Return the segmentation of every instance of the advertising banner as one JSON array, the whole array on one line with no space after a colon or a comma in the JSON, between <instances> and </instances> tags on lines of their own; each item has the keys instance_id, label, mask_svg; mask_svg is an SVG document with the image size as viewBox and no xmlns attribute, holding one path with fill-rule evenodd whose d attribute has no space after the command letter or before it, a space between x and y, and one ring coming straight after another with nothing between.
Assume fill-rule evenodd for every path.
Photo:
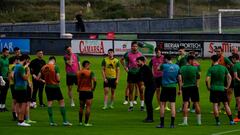
<instances>
[{"instance_id":1,"label":"advertising banner","mask_svg":"<svg viewBox=\"0 0 240 135\"><path fill-rule=\"evenodd\" d=\"M178 49L180 46L184 46L186 51L187 52L191 51L195 51L195 52L198 57L202 57L203 55L203 42L196 42L192 41L188 42L187 41L182 42L168 41L158 41L157 46L162 49L162 54L168 54L177 55L178 53Z\"/></svg>"},{"instance_id":2,"label":"advertising banner","mask_svg":"<svg viewBox=\"0 0 240 135\"><path fill-rule=\"evenodd\" d=\"M26 53L30 53L30 40L28 39L7 39L3 38L5 39L0 39L0 49L2 50L4 48L8 48L10 53L12 53L14 48L16 47L20 48L21 52Z\"/></svg>"},{"instance_id":3,"label":"advertising banner","mask_svg":"<svg viewBox=\"0 0 240 135\"><path fill-rule=\"evenodd\" d=\"M215 54L214 50L219 47L221 47L223 49L224 55L225 56L227 57L231 55L231 48L235 47L239 49L237 50L240 50L240 43L223 42L222 42L204 42L204 57L210 57Z\"/></svg>"},{"instance_id":4,"label":"advertising banner","mask_svg":"<svg viewBox=\"0 0 240 135\"><path fill-rule=\"evenodd\" d=\"M86 54L103 55L107 54L108 49L109 49L113 48L113 44L112 41L108 40L72 40L71 43L72 49L74 54L75 53Z\"/></svg>"},{"instance_id":5,"label":"advertising banner","mask_svg":"<svg viewBox=\"0 0 240 135\"><path fill-rule=\"evenodd\" d=\"M154 50L156 46L156 42L154 41L138 41L139 48L138 48L140 52L141 52L145 55L150 55L150 56L154 54ZM114 50L116 55L122 55L131 49L131 45L132 41L114 41Z\"/></svg>"}]
</instances>

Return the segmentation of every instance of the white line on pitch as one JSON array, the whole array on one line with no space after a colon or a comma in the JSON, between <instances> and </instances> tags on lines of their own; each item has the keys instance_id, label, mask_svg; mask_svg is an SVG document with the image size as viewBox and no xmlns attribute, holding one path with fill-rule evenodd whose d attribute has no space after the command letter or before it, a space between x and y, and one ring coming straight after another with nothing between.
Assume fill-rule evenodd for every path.
<instances>
[{"instance_id":1,"label":"white line on pitch","mask_svg":"<svg viewBox=\"0 0 240 135\"><path fill-rule=\"evenodd\" d=\"M240 130L232 130L230 131L221 132L217 133L213 133L212 135L221 135L231 133L240 131Z\"/></svg>"}]
</instances>

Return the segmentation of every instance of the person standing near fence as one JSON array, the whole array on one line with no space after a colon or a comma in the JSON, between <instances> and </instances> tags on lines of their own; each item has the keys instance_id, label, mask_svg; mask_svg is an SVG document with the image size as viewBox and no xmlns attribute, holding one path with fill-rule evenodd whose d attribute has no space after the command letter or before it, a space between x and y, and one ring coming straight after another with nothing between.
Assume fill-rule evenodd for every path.
<instances>
[{"instance_id":1,"label":"person standing near fence","mask_svg":"<svg viewBox=\"0 0 240 135\"><path fill-rule=\"evenodd\" d=\"M8 111L7 107L6 109L6 104L5 104L6 102L7 94L9 86L8 74L9 70L9 58L8 60L9 50L7 48L3 48L2 51L2 56L0 58L0 75L1 73L3 80L7 83L3 86L0 86L0 111L3 112Z\"/></svg>"},{"instance_id":2,"label":"person standing near fence","mask_svg":"<svg viewBox=\"0 0 240 135\"><path fill-rule=\"evenodd\" d=\"M73 53L72 50L71 46L65 46L65 52L66 54L64 56L65 65L66 75L66 81L68 89L68 95L70 99L71 108L72 107L76 106L75 105L73 97L72 88L72 87L74 84L77 85L77 77L76 75L79 69L80 70L81 68L80 63L80 59L78 55Z\"/></svg>"},{"instance_id":3,"label":"person standing near fence","mask_svg":"<svg viewBox=\"0 0 240 135\"><path fill-rule=\"evenodd\" d=\"M32 96L31 107L36 108L37 104L36 106L36 97L38 91L38 93L40 107L44 107L46 106L43 102L43 95L44 83L41 82L37 80L37 77L42 67L46 64L45 60L43 60L43 51L41 50L37 50L36 53L37 58L36 58L33 60L31 62L29 66L32 76L33 90Z\"/></svg>"}]
</instances>

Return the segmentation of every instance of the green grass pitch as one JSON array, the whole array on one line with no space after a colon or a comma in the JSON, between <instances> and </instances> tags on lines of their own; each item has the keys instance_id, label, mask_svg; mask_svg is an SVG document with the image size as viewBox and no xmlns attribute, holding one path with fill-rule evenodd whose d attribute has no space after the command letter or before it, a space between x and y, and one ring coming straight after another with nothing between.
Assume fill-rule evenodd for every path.
<instances>
[{"instance_id":1,"label":"green grass pitch","mask_svg":"<svg viewBox=\"0 0 240 135\"><path fill-rule=\"evenodd\" d=\"M97 78L97 87L94 93L94 98L91 112L90 123L93 123L93 127L83 127L78 125L78 113L79 107L78 94L76 91L76 87L73 87L76 107L72 108L70 106L69 100L67 96L67 90L65 80L64 62L62 56L57 56L57 63L60 67L61 73L61 89L65 99L68 120L73 123L73 127L65 127L61 126L62 120L57 102L54 103L54 120L60 125L56 127L50 127L48 121L47 108L41 108L31 109L31 119L38 122L27 128L21 127L17 127L17 123L11 120L11 112L0 112L0 135L16 135L20 134L27 135L68 135L66 134L74 135L78 134L83 135L127 135L125 134L134 135L142 135L155 134L174 135L178 134L185 135L209 135L220 132L231 131L227 134L238 135L240 131L236 132L231 132L239 129L239 125L230 126L227 116L223 114L220 115L221 126L215 126L215 120L212 113L211 115L210 113L212 106L209 101L209 93L206 89L204 80L205 78L207 69L210 65L210 60L200 60L202 71L202 75L200 89L200 103L202 111L202 126L197 126L195 114L191 113L189 115L189 127L181 127L176 124L182 123L182 113L177 113L175 124L177 128L171 129L169 128L170 120L170 114L168 111L165 116L165 129L158 129L154 127L159 123L159 111L154 111L154 123L148 124L142 122L146 115L146 112L140 112L140 105L135 106L133 112L127 112L128 105L123 105L125 86L126 88L126 74L121 66L121 75L119 84L116 90L116 94L115 109L111 110L102 110L103 102L103 83L101 73L101 62L103 57L99 56L91 57L93 56L82 56L80 61L87 60L91 61L91 69L95 74ZM7 101L7 107L10 111L11 97L10 91L9 89ZM181 97L177 97L176 105L178 109L182 105ZM234 104L235 106L235 99L234 99L231 105L232 110L235 118ZM158 106L155 97L153 103L154 107ZM44 92L44 100L46 105L46 97Z\"/></svg>"}]
</instances>

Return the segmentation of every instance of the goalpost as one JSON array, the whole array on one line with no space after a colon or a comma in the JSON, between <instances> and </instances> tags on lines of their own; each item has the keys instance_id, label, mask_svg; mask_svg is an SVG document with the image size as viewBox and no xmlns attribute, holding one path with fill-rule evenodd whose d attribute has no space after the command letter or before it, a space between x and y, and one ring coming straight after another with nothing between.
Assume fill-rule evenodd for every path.
<instances>
[{"instance_id":1,"label":"goalpost","mask_svg":"<svg viewBox=\"0 0 240 135\"><path fill-rule=\"evenodd\" d=\"M215 12L203 12L202 18L202 22L203 30L204 32L217 33L221 34L224 33L240 33L240 9L220 9Z\"/></svg>"},{"instance_id":2,"label":"goalpost","mask_svg":"<svg viewBox=\"0 0 240 135\"><path fill-rule=\"evenodd\" d=\"M219 9L218 12L218 33L221 34L222 34L222 13L227 12L240 12L240 9Z\"/></svg>"}]
</instances>

